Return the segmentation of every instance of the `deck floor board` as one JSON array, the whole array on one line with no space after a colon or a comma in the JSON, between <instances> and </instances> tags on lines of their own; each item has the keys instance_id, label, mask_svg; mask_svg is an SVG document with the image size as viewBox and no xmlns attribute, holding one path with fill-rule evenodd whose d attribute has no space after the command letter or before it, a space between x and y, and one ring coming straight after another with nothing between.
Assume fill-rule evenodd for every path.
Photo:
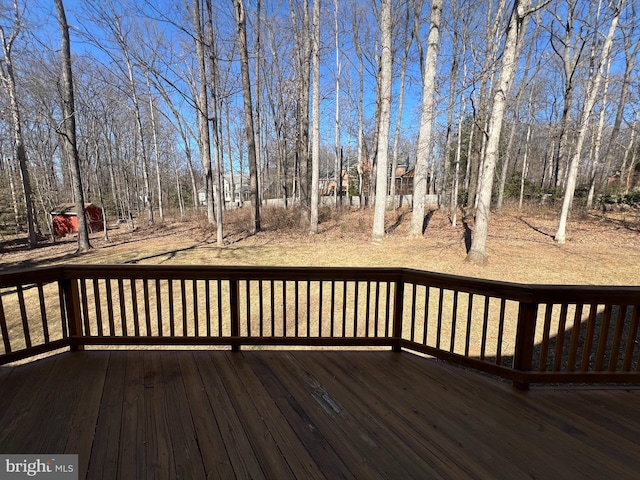
<instances>
[{"instance_id":1,"label":"deck floor board","mask_svg":"<svg viewBox=\"0 0 640 480\"><path fill-rule=\"evenodd\" d=\"M0 367L0 453L79 453L80 478L94 479L167 478L558 478L635 478L640 470L640 424L637 414L640 404L640 389L547 387L520 393L499 380L406 352L325 350L170 351L165 350L89 351L59 354L14 367Z\"/></svg>"}]
</instances>

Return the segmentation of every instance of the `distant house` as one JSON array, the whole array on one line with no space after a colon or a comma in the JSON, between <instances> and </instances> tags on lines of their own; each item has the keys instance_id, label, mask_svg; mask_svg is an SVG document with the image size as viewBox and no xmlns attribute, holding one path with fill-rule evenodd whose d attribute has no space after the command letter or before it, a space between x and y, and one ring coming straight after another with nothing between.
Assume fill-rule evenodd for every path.
<instances>
[{"instance_id":1,"label":"distant house","mask_svg":"<svg viewBox=\"0 0 640 480\"><path fill-rule=\"evenodd\" d=\"M75 203L64 203L51 210L50 214L54 235L59 237L78 232L78 216ZM103 218L101 208L91 203L84 203L84 212L87 220L89 232L94 232L102 230L103 226Z\"/></svg>"},{"instance_id":2,"label":"distant house","mask_svg":"<svg viewBox=\"0 0 640 480\"><path fill-rule=\"evenodd\" d=\"M247 179L244 177L242 185L239 178L234 178L234 184L235 190L233 198L231 194L231 179L230 175L226 174L223 177L223 188L224 202L228 205L237 205L244 201L250 200L250 189L248 184L246 183ZM198 188L198 197L199 205L202 206L206 205L206 192L204 187ZM217 186L214 182L214 192Z\"/></svg>"},{"instance_id":3,"label":"distant house","mask_svg":"<svg viewBox=\"0 0 640 480\"><path fill-rule=\"evenodd\" d=\"M324 196L333 196L336 188L336 180L333 176L320 179L318 187L319 195ZM348 171L344 168L341 173L341 178L340 182L341 184L340 191L337 193L342 196L346 196L348 191L349 180Z\"/></svg>"}]
</instances>

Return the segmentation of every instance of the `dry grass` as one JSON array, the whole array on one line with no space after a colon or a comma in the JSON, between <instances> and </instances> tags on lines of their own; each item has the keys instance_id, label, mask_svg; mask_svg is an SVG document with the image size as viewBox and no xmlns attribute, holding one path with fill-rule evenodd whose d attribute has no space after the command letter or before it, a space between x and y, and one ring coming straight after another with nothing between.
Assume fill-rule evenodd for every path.
<instances>
[{"instance_id":1,"label":"dry grass","mask_svg":"<svg viewBox=\"0 0 640 480\"><path fill-rule=\"evenodd\" d=\"M567 244L558 246L552 239L557 220L555 212L532 210L521 213L511 211L491 218L488 246L489 263L482 267L466 263L465 230L463 225L452 227L448 217L442 212L434 212L422 239L411 239L406 236L411 214L404 211L388 213L386 226L390 232L382 243L370 243L372 219L371 210L335 212L322 210L319 234L309 235L306 227L300 225L300 212L296 209L288 210L264 209L263 231L255 235L247 234L248 209L228 212L224 246L216 245L214 228L201 221L168 221L161 225L141 227L132 232L122 225L109 231L110 241L105 241L100 234L92 234L93 251L75 256L75 242L71 239L29 250L12 240L5 241L0 250L0 264L3 270L64 262L79 263L105 263L314 266L399 266L467 276L526 283L599 284L639 285L640 281L640 222L639 216L625 218L590 214L570 221Z\"/></svg>"}]
</instances>

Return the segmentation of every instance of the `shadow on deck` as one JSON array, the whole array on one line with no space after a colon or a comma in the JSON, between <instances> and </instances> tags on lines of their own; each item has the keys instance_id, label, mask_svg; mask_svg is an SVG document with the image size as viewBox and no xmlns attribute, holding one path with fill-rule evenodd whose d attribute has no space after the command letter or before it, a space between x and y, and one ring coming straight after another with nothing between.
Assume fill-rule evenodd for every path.
<instances>
[{"instance_id":1,"label":"shadow on deck","mask_svg":"<svg viewBox=\"0 0 640 480\"><path fill-rule=\"evenodd\" d=\"M497 380L407 352L323 350L245 350L241 352L197 350L125 351L121 350L63 353L15 367L0 367L0 453L78 453L81 478L161 478L542 478L636 478L640 467L640 421L637 415L640 389L537 388L523 393Z\"/></svg>"}]
</instances>

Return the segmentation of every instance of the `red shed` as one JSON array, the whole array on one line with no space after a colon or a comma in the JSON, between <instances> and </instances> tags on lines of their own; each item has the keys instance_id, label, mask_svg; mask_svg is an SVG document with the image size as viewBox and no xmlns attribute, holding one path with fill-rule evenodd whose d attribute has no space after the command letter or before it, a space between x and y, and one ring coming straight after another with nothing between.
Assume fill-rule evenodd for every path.
<instances>
[{"instance_id":1,"label":"red shed","mask_svg":"<svg viewBox=\"0 0 640 480\"><path fill-rule=\"evenodd\" d=\"M78 223L77 212L75 203L67 203L58 206L50 212L54 234L57 236L64 236L73 233L77 233L78 229ZM84 203L84 210L88 224L89 231L92 232L100 231L103 227L103 218L101 208L91 203Z\"/></svg>"}]
</instances>

